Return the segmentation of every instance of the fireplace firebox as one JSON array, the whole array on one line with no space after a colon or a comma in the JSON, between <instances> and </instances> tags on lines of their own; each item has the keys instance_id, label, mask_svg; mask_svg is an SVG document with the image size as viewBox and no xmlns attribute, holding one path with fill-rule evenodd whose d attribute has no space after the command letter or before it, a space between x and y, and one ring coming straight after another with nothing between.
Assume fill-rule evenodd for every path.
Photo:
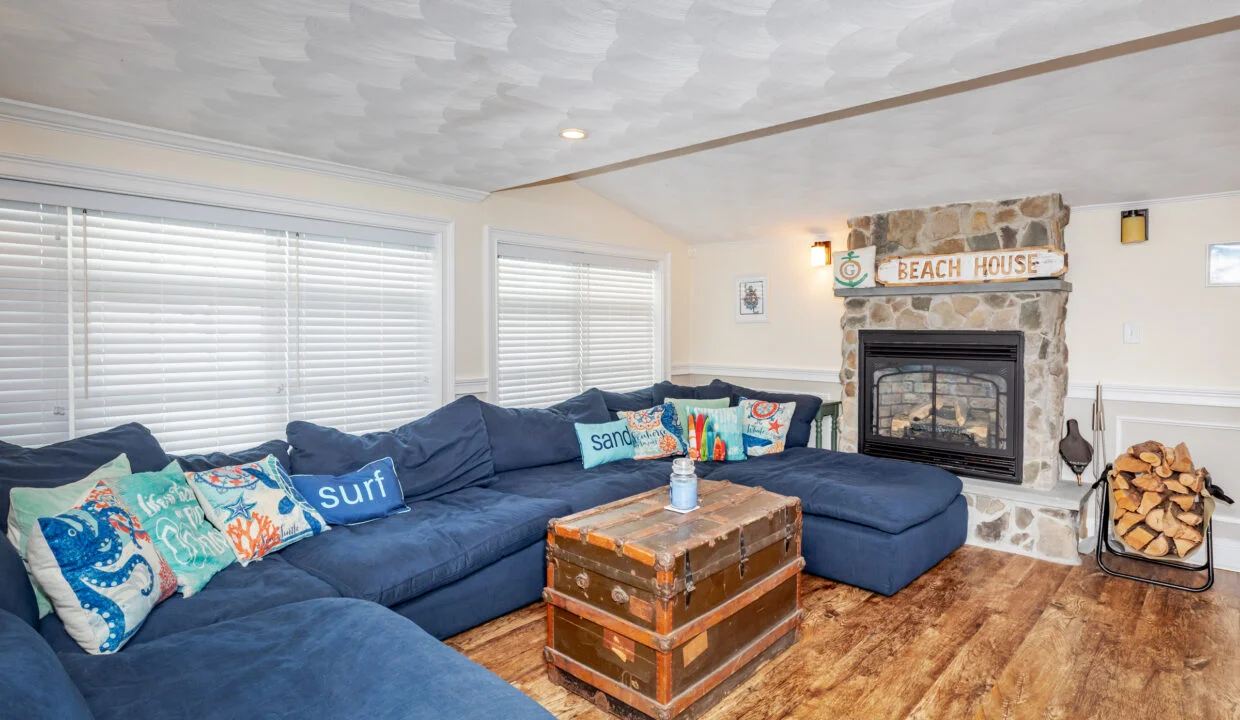
<instances>
[{"instance_id":1,"label":"fireplace firebox","mask_svg":"<svg viewBox=\"0 0 1240 720\"><path fill-rule=\"evenodd\" d=\"M870 455L933 464L964 476L1014 483L1021 483L1023 415L1023 333L1015 331L860 330L858 339L860 380L860 417L859 452Z\"/></svg>"}]
</instances>

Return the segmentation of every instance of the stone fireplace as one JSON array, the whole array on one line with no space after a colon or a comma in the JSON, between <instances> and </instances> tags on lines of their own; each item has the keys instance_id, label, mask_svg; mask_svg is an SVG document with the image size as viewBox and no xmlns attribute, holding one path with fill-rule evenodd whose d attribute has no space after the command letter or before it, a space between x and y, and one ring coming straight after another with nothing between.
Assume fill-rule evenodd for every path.
<instances>
[{"instance_id":1,"label":"stone fireplace","mask_svg":"<svg viewBox=\"0 0 1240 720\"><path fill-rule=\"evenodd\" d=\"M1070 284L1056 278L1002 283L836 289L844 301L841 382L843 387L840 439L842 449L939 464L965 478L971 516L970 539L974 542L1061 561L1076 562L1076 512L1036 498L1053 493L1059 481L1058 444L1062 432L1067 381L1067 351L1064 327ZM1058 193L1018 199L965 203L888 212L849 219L848 249L875 247L877 263L896 256L1047 246L1062 250L1069 212ZM992 466L960 464L962 454L993 460ZM914 348L902 350L888 342L900 332ZM927 349L944 351L914 358L919 341ZM990 360L1001 355L1007 370Z\"/></svg>"}]
</instances>

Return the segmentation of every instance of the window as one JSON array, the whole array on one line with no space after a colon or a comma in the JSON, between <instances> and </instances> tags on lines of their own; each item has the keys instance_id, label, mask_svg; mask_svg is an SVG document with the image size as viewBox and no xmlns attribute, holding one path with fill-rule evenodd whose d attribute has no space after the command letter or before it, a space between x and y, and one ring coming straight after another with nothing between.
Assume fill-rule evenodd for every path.
<instances>
[{"instance_id":1,"label":"window","mask_svg":"<svg viewBox=\"0 0 1240 720\"><path fill-rule=\"evenodd\" d=\"M441 397L437 235L309 220L18 183L1 185L0 200L0 416L0 438L25 445L45 444L135 420L149 426L170 452L242 447L282 435L289 419L305 419L354 432L391 428L437 407ZM26 201L47 195L55 205Z\"/></svg>"},{"instance_id":2,"label":"window","mask_svg":"<svg viewBox=\"0 0 1240 720\"><path fill-rule=\"evenodd\" d=\"M501 405L546 406L594 387L611 390L627 390L651 384L665 374L663 262L654 259L580 251L569 241L555 241L496 230L494 398Z\"/></svg>"}]
</instances>

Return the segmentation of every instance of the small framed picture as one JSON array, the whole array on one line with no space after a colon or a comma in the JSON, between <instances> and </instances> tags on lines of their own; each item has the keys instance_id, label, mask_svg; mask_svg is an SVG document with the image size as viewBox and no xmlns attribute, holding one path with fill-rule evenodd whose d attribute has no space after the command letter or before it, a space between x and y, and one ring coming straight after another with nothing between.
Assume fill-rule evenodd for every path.
<instances>
[{"instance_id":1,"label":"small framed picture","mask_svg":"<svg viewBox=\"0 0 1240 720\"><path fill-rule=\"evenodd\" d=\"M767 291L768 285L766 276L748 276L736 278L736 293L735 302L737 322L765 322L767 318Z\"/></svg>"},{"instance_id":2,"label":"small framed picture","mask_svg":"<svg viewBox=\"0 0 1240 720\"><path fill-rule=\"evenodd\" d=\"M1207 286L1233 286L1240 285L1240 242L1221 242L1208 245L1207 252Z\"/></svg>"}]
</instances>

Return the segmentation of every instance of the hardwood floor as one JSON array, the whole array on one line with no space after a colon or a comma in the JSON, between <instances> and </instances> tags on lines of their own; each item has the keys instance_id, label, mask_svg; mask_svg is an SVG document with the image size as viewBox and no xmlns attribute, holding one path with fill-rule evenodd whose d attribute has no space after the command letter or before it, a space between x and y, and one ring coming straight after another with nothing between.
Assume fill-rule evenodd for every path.
<instances>
[{"instance_id":1,"label":"hardwood floor","mask_svg":"<svg viewBox=\"0 0 1240 720\"><path fill-rule=\"evenodd\" d=\"M803 585L804 623L801 642L766 666L707 714L703 720L799 718L1210 718L1240 719L1240 574L1220 571L1213 589L1199 595L1108 577L1087 557L1083 566L1071 567L965 546L891 599L806 574ZM541 653L545 638L545 615L540 602L446 641L534 698L559 718L602 720L611 717L548 681Z\"/></svg>"}]
</instances>

